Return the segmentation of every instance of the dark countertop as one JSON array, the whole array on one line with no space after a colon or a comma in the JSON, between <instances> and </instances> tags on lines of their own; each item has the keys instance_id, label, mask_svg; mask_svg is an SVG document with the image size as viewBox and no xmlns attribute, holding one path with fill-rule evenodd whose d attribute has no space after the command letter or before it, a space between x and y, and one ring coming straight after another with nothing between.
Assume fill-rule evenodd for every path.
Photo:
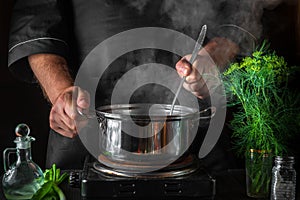
<instances>
[{"instance_id":1,"label":"dark countertop","mask_svg":"<svg viewBox=\"0 0 300 200\"><path fill-rule=\"evenodd\" d=\"M214 199L217 200L255 200L254 198L250 198L246 196L245 185L245 171L241 169L236 169L232 170L229 170L225 172L219 174L215 176L216 180L216 195ZM60 185L61 188L64 192L67 198L67 200L85 200L81 197L80 193L80 189L78 188L73 188L69 186L67 181L66 181ZM0 200L5 199L3 194L2 192L2 188L1 186ZM182 200L187 199L191 199L190 197L188 198L178 197L180 198L171 198L174 199L178 199ZM113 199L118 199L116 198L110 198Z\"/></svg>"},{"instance_id":2,"label":"dark countertop","mask_svg":"<svg viewBox=\"0 0 300 200\"><path fill-rule=\"evenodd\" d=\"M235 169L233 170L229 170L225 172L221 173L216 176L216 195L214 199L215 200L256 200L253 198L247 197L246 193L245 182L245 171L241 169ZM61 186L62 188L65 192L67 196L67 199L74 200L82 200L80 197L80 190L77 188L71 188L66 185L68 184L65 184ZM173 198L171 199L182 200L187 199L191 200L192 198L188 197L188 198L179 197L177 198ZM170 199L172 198L168 198L166 199Z\"/></svg>"}]
</instances>

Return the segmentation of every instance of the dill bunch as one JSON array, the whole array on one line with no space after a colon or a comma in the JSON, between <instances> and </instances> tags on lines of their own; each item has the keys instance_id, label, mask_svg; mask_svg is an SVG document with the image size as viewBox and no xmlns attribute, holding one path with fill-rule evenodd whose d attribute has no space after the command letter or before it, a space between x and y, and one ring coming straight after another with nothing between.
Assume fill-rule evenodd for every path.
<instances>
[{"instance_id":1,"label":"dill bunch","mask_svg":"<svg viewBox=\"0 0 300 200\"><path fill-rule=\"evenodd\" d=\"M230 126L233 131L232 135L235 143L235 147L238 153L242 154L251 149L256 149L268 151L272 151L276 155L281 155L288 152L287 147L288 140L299 131L299 96L297 92L288 88L288 81L295 67L288 67L284 58L277 55L275 51L271 52L265 41L260 48L253 52L252 56L246 57L239 62L231 64L227 70L223 74L223 80L226 93L229 98L228 102L228 106L234 106L238 110L233 113L233 118L230 122Z\"/></svg>"}]
</instances>

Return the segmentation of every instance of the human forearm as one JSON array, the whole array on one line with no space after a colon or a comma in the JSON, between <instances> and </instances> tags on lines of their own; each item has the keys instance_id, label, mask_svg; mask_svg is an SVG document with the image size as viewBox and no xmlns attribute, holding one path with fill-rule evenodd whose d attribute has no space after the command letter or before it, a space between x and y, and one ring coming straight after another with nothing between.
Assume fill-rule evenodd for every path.
<instances>
[{"instance_id":1,"label":"human forearm","mask_svg":"<svg viewBox=\"0 0 300 200\"><path fill-rule=\"evenodd\" d=\"M86 120L78 117L77 109L89 109L89 94L84 90L79 87L73 86L73 81L68 71L67 64L66 60L60 56L49 54L37 54L29 57L28 59L31 67L35 75L42 87L48 98L52 104L52 107L50 112L49 121L50 127L57 132L67 137L71 138L77 135L81 127L85 126Z\"/></svg>"},{"instance_id":2,"label":"human forearm","mask_svg":"<svg viewBox=\"0 0 300 200\"><path fill-rule=\"evenodd\" d=\"M62 57L52 54L36 54L28 57L29 65L30 63L31 68L40 84L46 94L49 101L53 104L61 93L67 88L73 85L73 81L69 73L66 60Z\"/></svg>"},{"instance_id":3,"label":"human forearm","mask_svg":"<svg viewBox=\"0 0 300 200\"><path fill-rule=\"evenodd\" d=\"M214 38L204 47L205 49L211 57L220 70L221 71L223 71L226 66L231 62L238 53L239 52L239 48L237 44L228 39L219 37L215 37L217 38Z\"/></svg>"}]
</instances>

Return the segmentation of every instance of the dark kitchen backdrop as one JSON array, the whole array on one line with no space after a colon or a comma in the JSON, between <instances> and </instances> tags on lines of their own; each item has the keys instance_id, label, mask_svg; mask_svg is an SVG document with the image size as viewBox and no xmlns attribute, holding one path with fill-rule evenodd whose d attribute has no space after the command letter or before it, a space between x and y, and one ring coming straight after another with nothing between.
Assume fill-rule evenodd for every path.
<instances>
[{"instance_id":1,"label":"dark kitchen backdrop","mask_svg":"<svg viewBox=\"0 0 300 200\"><path fill-rule=\"evenodd\" d=\"M29 125L31 129L31 135L37 139L32 146L32 153L34 161L44 169L44 166L48 133L49 129L48 116L50 106L43 97L42 92L37 85L33 85L21 82L15 79L9 71L7 67L8 36L11 11L14 1L12 0L1 0L0 3L0 93L0 150L1 156L4 149L8 147L14 147L13 141L15 137L14 130L17 124L21 123L25 123ZM265 10L263 17L263 37L267 39L271 42L271 48L276 50L278 54L284 56L290 65L296 65L300 66L300 3L296 0L283 0L283 2L273 10ZM3 157L0 156L0 172L3 173ZM290 145L295 147L300 141L299 137ZM298 152L297 161L300 162ZM297 83L294 83L295 87L297 87Z\"/></svg>"}]
</instances>

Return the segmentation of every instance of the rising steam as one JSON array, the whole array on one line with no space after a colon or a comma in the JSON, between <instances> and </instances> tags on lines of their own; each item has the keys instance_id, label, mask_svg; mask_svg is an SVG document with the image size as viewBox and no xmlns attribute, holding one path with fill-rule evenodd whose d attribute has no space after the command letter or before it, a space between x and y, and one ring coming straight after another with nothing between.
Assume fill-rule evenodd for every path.
<instances>
[{"instance_id":1,"label":"rising steam","mask_svg":"<svg viewBox=\"0 0 300 200\"><path fill-rule=\"evenodd\" d=\"M283 0L160 0L125 0L128 6L134 8L142 17L151 16L157 22L161 22L162 26L176 30L185 34L193 38L196 38L203 24L207 24L208 28L207 35L208 39L218 36L228 36L240 45L243 53L247 54L253 50L253 46L254 40L260 38L262 33L262 24L261 20L264 9L273 9ZM148 63L161 63L173 67L179 58L175 56L169 61L170 55L163 55L164 52L159 52L149 49L146 50L132 52L123 56L114 66L110 68L104 76L107 79L98 85L103 89L99 99L103 99L103 96L110 96L114 86L121 77L129 70L136 66ZM135 103L141 103L143 97L151 102L162 103L171 103L173 99L173 94L168 94L167 91L156 85L148 85L143 88L134 95L138 101ZM130 78L137 81L138 83L140 76ZM109 99L104 102L100 104L110 104ZM174 85L178 84L171 79ZM239 29L235 27L240 27Z\"/></svg>"},{"instance_id":2,"label":"rising steam","mask_svg":"<svg viewBox=\"0 0 300 200\"><path fill-rule=\"evenodd\" d=\"M239 26L248 31L256 38L260 38L262 33L262 26L261 19L264 9L274 9L283 0L187 0L161 0L160 13L165 14L170 18L172 28L185 33L195 38L200 29L203 24L207 24L209 28L208 36L212 37L219 31L218 27L224 24L231 24ZM127 0L129 5L136 8L141 13L148 11L147 4L154 2L150 0ZM237 38L239 37L243 37L243 34L236 33L233 37L236 37L235 40L241 41L245 38ZM224 31L230 31L229 29Z\"/></svg>"}]
</instances>

